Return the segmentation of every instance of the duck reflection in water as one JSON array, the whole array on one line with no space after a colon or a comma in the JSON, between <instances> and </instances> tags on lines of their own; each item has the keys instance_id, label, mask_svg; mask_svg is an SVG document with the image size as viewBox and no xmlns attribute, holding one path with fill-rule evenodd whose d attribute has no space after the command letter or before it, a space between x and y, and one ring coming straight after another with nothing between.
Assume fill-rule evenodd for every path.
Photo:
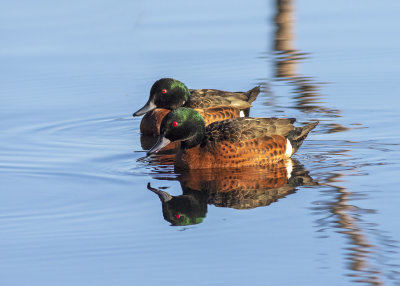
<instances>
[{"instance_id":1,"label":"duck reflection in water","mask_svg":"<svg viewBox=\"0 0 400 286\"><path fill-rule=\"evenodd\" d=\"M180 174L178 178L182 189L182 195L174 196L165 191L151 187L149 182L147 188L158 195L162 203L162 208L164 219L168 221L173 225L189 225L201 223L206 216L207 210L207 204L212 204L218 207L226 207L238 209L250 209L263 206L267 206L295 192L297 186L306 185L317 185L299 162L293 159L291 159L275 164L268 165L261 167L249 167L237 169L226 168L210 170L211 169L186 171Z\"/></svg>"}]
</instances>

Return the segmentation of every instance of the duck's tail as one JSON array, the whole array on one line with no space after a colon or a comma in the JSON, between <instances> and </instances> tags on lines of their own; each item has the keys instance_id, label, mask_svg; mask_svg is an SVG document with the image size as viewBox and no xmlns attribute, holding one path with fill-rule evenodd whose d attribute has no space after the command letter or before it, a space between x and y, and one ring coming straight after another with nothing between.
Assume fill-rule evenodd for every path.
<instances>
[{"instance_id":1,"label":"duck's tail","mask_svg":"<svg viewBox=\"0 0 400 286\"><path fill-rule=\"evenodd\" d=\"M258 96L260 92L260 86L257 86L253 88L244 93L244 95L248 98L244 100L249 103L249 106L246 108L241 109L241 117L249 117L250 110L251 104L254 100L255 101Z\"/></svg>"},{"instance_id":2,"label":"duck's tail","mask_svg":"<svg viewBox=\"0 0 400 286\"><path fill-rule=\"evenodd\" d=\"M295 127L295 129L289 132L287 136L292 146L292 154L296 152L300 147L310 131L312 130L318 125L319 121L314 122L301 127Z\"/></svg>"},{"instance_id":3,"label":"duck's tail","mask_svg":"<svg viewBox=\"0 0 400 286\"><path fill-rule=\"evenodd\" d=\"M247 96L248 97L247 102L251 103L256 100L256 99L260 92L260 86L257 86L253 88L245 93Z\"/></svg>"}]
</instances>

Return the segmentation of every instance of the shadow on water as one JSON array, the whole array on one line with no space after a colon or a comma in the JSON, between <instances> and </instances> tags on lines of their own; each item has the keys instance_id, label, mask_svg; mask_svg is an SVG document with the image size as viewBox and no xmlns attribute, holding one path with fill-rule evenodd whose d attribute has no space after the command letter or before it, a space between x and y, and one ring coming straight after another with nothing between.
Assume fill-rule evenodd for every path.
<instances>
[{"instance_id":1,"label":"shadow on water","mask_svg":"<svg viewBox=\"0 0 400 286\"><path fill-rule=\"evenodd\" d=\"M211 170L195 170L182 172L178 175L177 179L180 183L182 190L182 194L177 196L172 196L161 188L157 189L152 187L148 183L148 189L157 194L162 203L162 208L164 219L174 225L188 225L201 223L206 216L208 203L220 207L225 207L237 209L251 209L259 207L267 206L295 192L297 186L306 186L317 185L309 175L307 170L296 160L291 160L283 161L277 164L261 167L251 167L234 169L230 168ZM158 175L153 177L159 180L171 179L169 176Z\"/></svg>"},{"instance_id":2,"label":"shadow on water","mask_svg":"<svg viewBox=\"0 0 400 286\"><path fill-rule=\"evenodd\" d=\"M363 209L351 204L350 201L360 196L343 187L336 186L340 179L353 172L358 172L357 167L346 168L344 161L354 160L349 153L351 146L347 149L335 150L329 150L330 155L347 156L346 160L330 160L331 165L326 167L327 173L323 174L324 179L318 183L322 186L327 186L331 195L327 201L315 202L314 215L325 216L317 220L318 234L326 229L335 229L346 238L349 246L345 248L347 264L348 276L354 278L353 282L371 285L383 285L384 278L394 281L400 281L400 272L397 271L400 267L389 263L392 256L398 254L397 242L386 236L378 229L376 224L368 223L365 219L365 215L376 213L375 209ZM310 55L296 49L293 44L294 34L294 0L276 0L276 13L273 21L275 26L274 43L274 76L276 80L285 82L292 87L295 103L295 108L303 112L317 114L321 117L330 118L340 117L341 110L328 108L322 104L323 95L320 91L322 84L315 81L312 76L306 76L298 73L299 63ZM343 132L351 129L336 123L321 123L323 133ZM373 240L378 241L379 245L374 245Z\"/></svg>"}]
</instances>

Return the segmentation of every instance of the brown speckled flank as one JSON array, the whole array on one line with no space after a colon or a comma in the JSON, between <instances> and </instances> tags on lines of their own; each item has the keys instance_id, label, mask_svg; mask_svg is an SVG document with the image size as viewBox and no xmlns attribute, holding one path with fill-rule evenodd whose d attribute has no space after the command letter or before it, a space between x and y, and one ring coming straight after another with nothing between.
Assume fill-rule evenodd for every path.
<instances>
[{"instance_id":1,"label":"brown speckled flank","mask_svg":"<svg viewBox=\"0 0 400 286\"><path fill-rule=\"evenodd\" d=\"M286 138L280 135L272 135L259 138L248 139L241 142L232 142L228 137L227 140L219 141L217 145L211 141L207 141L203 146L198 145L192 148L184 150L181 149L177 155L175 161L175 165L180 168L187 169L196 169L230 167L242 167L264 165L278 162L289 157L285 155L286 147Z\"/></svg>"}]
</instances>

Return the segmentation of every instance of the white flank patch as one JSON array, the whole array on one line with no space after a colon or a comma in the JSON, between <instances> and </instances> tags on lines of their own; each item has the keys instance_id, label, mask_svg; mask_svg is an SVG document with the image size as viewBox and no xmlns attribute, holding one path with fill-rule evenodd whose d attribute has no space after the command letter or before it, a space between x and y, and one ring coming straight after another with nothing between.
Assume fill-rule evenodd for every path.
<instances>
[{"instance_id":1,"label":"white flank patch","mask_svg":"<svg viewBox=\"0 0 400 286\"><path fill-rule=\"evenodd\" d=\"M288 138L287 141L287 145L285 154L289 157L292 155L293 149L291 144Z\"/></svg>"},{"instance_id":2,"label":"white flank patch","mask_svg":"<svg viewBox=\"0 0 400 286\"><path fill-rule=\"evenodd\" d=\"M240 114L239 115L240 117L244 117L245 115L243 110L240 110Z\"/></svg>"},{"instance_id":3,"label":"white flank patch","mask_svg":"<svg viewBox=\"0 0 400 286\"><path fill-rule=\"evenodd\" d=\"M286 162L287 178L290 179L293 168L292 160L289 157L286 161Z\"/></svg>"}]
</instances>

